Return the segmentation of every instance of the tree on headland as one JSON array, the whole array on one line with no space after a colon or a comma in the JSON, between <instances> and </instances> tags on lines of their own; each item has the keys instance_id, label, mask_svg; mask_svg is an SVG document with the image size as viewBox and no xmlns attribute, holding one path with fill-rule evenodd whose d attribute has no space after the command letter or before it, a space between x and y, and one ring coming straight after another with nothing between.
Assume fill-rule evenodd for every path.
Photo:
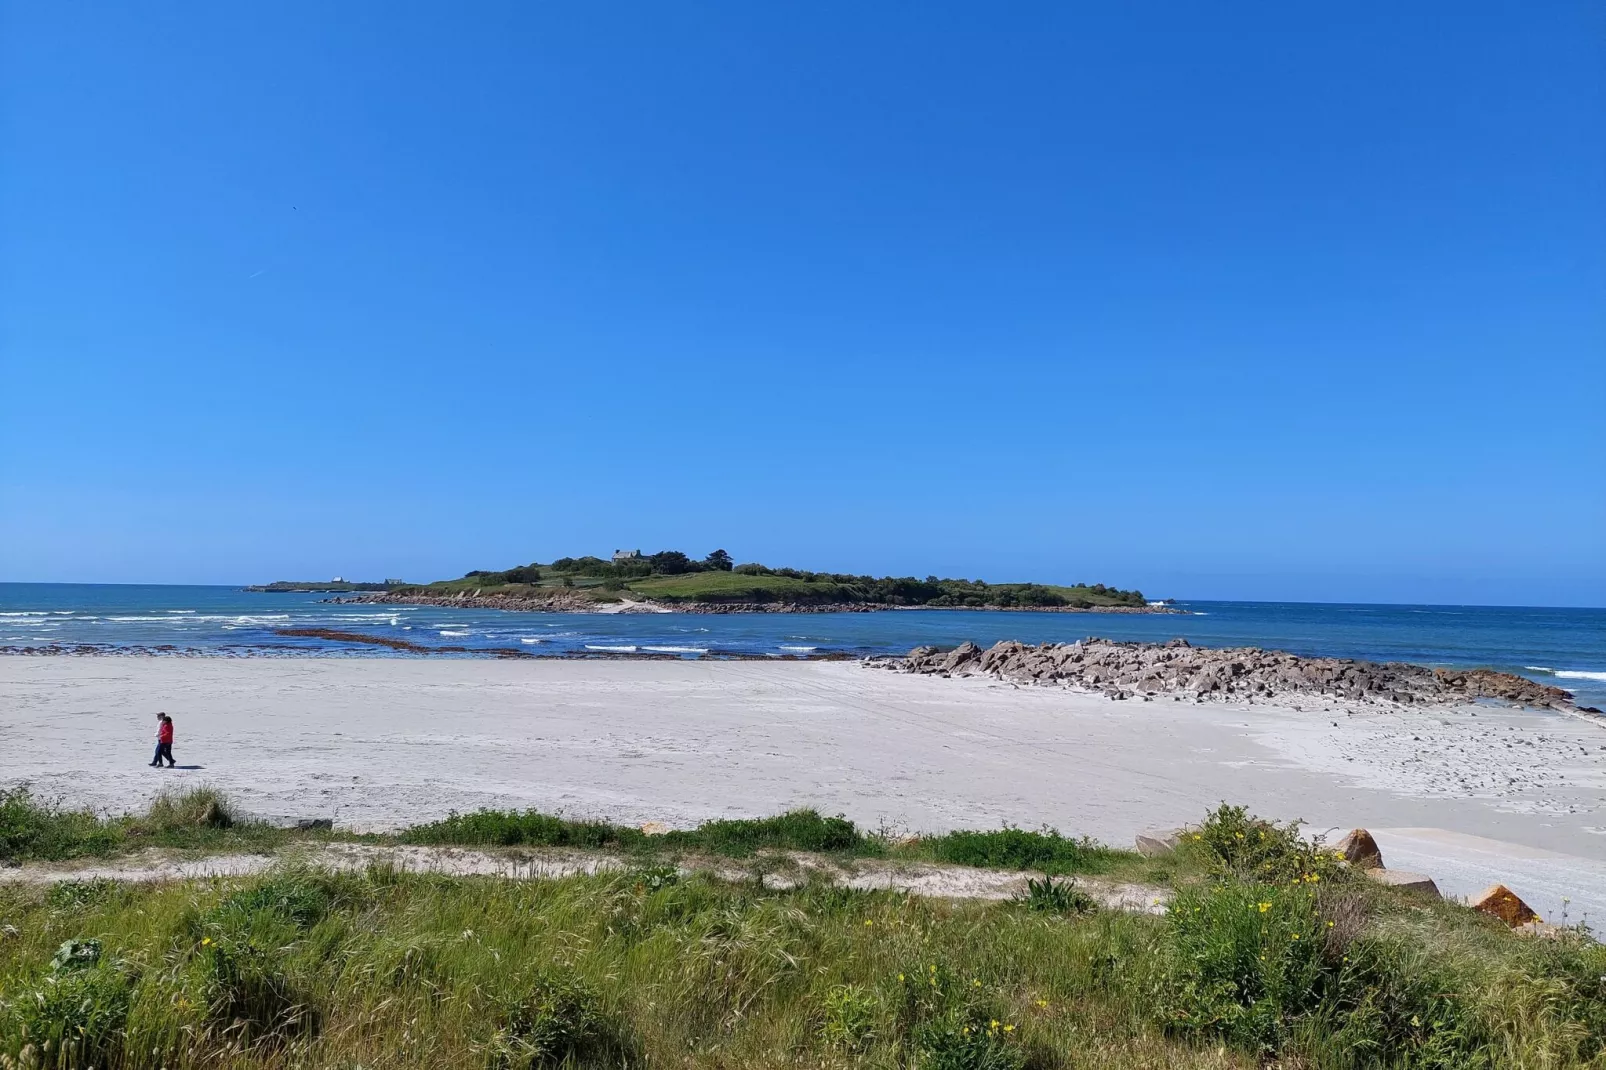
<instances>
[{"instance_id":1,"label":"tree on headland","mask_svg":"<svg viewBox=\"0 0 1606 1070\"><path fill-rule=\"evenodd\" d=\"M689 559L684 552L672 550L665 550L651 555L646 559L653 573L661 575L676 575L699 570L697 565Z\"/></svg>"},{"instance_id":2,"label":"tree on headland","mask_svg":"<svg viewBox=\"0 0 1606 1070\"><path fill-rule=\"evenodd\" d=\"M706 556L703 564L706 569L712 571L732 571L734 563L730 554L723 549L717 549Z\"/></svg>"}]
</instances>

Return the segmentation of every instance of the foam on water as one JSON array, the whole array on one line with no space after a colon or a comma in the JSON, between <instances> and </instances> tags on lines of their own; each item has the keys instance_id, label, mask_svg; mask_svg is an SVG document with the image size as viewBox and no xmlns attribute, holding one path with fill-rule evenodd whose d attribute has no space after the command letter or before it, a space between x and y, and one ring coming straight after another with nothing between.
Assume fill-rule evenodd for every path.
<instances>
[{"instance_id":1,"label":"foam on water","mask_svg":"<svg viewBox=\"0 0 1606 1070\"><path fill-rule=\"evenodd\" d=\"M1606 707L1606 610L1212 602L1177 605L1181 614L1080 615L1024 612L945 611L791 615L576 615L495 610L476 607L337 603L318 592L253 593L234 588L0 583L0 643L145 650L164 645L217 655L412 657L404 651L305 637L289 640L275 634L280 627L317 627L382 636L415 629L472 650L530 646L533 654L658 652L697 658L702 650L778 656L901 654L918 645L951 646L970 639L985 647L1005 638L1030 643L1074 641L1092 634L1120 640L1163 642L1179 636L1198 646L1254 646L1300 654L1510 671L1575 690L1580 704Z\"/></svg>"}]
</instances>

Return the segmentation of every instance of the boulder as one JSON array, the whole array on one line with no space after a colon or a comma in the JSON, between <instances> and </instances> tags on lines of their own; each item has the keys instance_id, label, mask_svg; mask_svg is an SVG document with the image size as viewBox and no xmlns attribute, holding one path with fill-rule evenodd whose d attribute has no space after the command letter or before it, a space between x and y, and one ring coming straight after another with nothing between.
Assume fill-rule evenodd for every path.
<instances>
[{"instance_id":1,"label":"boulder","mask_svg":"<svg viewBox=\"0 0 1606 1070\"><path fill-rule=\"evenodd\" d=\"M308 818L295 821L294 828L299 831L328 831L333 829L333 820L329 818Z\"/></svg>"},{"instance_id":2,"label":"boulder","mask_svg":"<svg viewBox=\"0 0 1606 1070\"><path fill-rule=\"evenodd\" d=\"M1139 834L1135 841L1135 848L1142 855L1149 857L1156 857L1171 853L1180 844L1182 832L1179 828L1169 830L1152 830Z\"/></svg>"},{"instance_id":3,"label":"boulder","mask_svg":"<svg viewBox=\"0 0 1606 1070\"><path fill-rule=\"evenodd\" d=\"M1371 869L1364 871L1368 877L1381 884L1412 892L1422 893L1434 898L1441 898L1440 892L1432 878L1422 874L1399 870Z\"/></svg>"},{"instance_id":4,"label":"boulder","mask_svg":"<svg viewBox=\"0 0 1606 1070\"><path fill-rule=\"evenodd\" d=\"M1384 865L1379 847L1369 832L1362 827L1347 833L1334 847L1335 852L1341 854L1344 860L1351 865L1363 869L1383 869Z\"/></svg>"},{"instance_id":5,"label":"boulder","mask_svg":"<svg viewBox=\"0 0 1606 1070\"><path fill-rule=\"evenodd\" d=\"M1499 919L1510 927L1515 928L1538 920L1538 915L1512 891L1502 884L1495 884L1473 899L1469 904L1473 909Z\"/></svg>"},{"instance_id":6,"label":"boulder","mask_svg":"<svg viewBox=\"0 0 1606 1070\"><path fill-rule=\"evenodd\" d=\"M664 835L671 831L670 826L661 822L653 821L649 821L640 826L640 831L646 835L651 836L659 836Z\"/></svg>"}]
</instances>

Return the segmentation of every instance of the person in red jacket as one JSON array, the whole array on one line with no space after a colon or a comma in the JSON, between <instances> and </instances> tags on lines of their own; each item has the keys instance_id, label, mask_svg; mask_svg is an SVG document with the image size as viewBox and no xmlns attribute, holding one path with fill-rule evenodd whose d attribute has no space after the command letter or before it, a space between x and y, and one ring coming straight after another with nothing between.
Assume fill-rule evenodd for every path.
<instances>
[{"instance_id":1,"label":"person in red jacket","mask_svg":"<svg viewBox=\"0 0 1606 1070\"><path fill-rule=\"evenodd\" d=\"M160 767L165 758L168 767L172 767L176 764L172 754L172 746L174 738L174 728L172 719L163 712L158 714L158 726L156 752L150 765L154 767Z\"/></svg>"}]
</instances>

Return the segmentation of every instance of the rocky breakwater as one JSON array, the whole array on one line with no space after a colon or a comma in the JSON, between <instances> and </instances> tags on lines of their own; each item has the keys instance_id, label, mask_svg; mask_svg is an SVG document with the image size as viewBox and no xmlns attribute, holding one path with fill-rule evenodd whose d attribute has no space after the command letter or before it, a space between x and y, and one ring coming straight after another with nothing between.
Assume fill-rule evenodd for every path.
<instances>
[{"instance_id":1,"label":"rocky breakwater","mask_svg":"<svg viewBox=\"0 0 1606 1070\"><path fill-rule=\"evenodd\" d=\"M1575 711L1570 693L1510 674L1481 669L1452 671L1405 663L1305 657L1255 648L1194 648L1181 638L1158 645L1091 638L1073 643L1032 645L1005 640L985 650L970 641L950 650L919 646L903 658L873 659L870 664L903 672L952 676L982 676L1101 692L1118 699L1158 697L1248 701L1307 696L1353 701L1409 705L1461 703L1481 699Z\"/></svg>"},{"instance_id":2,"label":"rocky breakwater","mask_svg":"<svg viewBox=\"0 0 1606 1070\"><path fill-rule=\"evenodd\" d=\"M450 608L482 608L544 612L595 612L602 604L570 588L543 589L539 594L484 593L480 591L461 591L448 595L401 592L377 593L327 599L331 604L397 604L434 606Z\"/></svg>"}]
</instances>

